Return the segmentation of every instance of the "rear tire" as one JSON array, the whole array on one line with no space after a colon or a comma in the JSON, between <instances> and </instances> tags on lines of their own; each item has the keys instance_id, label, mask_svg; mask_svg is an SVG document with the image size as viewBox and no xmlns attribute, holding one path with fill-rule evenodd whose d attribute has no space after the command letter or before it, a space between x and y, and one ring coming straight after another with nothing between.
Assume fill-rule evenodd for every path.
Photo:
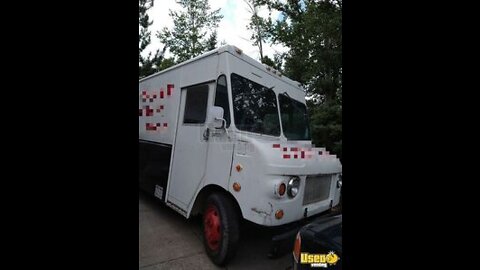
<instances>
[{"instance_id":1,"label":"rear tire","mask_svg":"<svg viewBox=\"0 0 480 270\"><path fill-rule=\"evenodd\" d=\"M203 229L204 235L203 240L206 251L211 260L217 265L221 266L225 265L228 261L234 257L237 249L239 238L239 216L232 200L223 194L219 193L212 193L207 199L204 207L203 216Z\"/></svg>"}]
</instances>

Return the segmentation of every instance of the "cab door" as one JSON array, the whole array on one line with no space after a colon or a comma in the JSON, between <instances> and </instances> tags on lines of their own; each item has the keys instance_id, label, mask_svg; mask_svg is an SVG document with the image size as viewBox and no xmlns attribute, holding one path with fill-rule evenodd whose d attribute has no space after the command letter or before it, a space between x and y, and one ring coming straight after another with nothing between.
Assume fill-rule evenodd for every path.
<instances>
[{"instance_id":1,"label":"cab door","mask_svg":"<svg viewBox=\"0 0 480 270\"><path fill-rule=\"evenodd\" d=\"M223 74L218 77L214 97L214 106L223 108L224 112L223 118L226 124L225 129L211 129L208 148L208 155L206 167L207 168L205 184L215 184L229 190L231 186L229 184L232 165L233 154L235 137L231 126L230 97L227 85L227 77Z\"/></svg>"},{"instance_id":2,"label":"cab door","mask_svg":"<svg viewBox=\"0 0 480 270\"><path fill-rule=\"evenodd\" d=\"M169 183L167 200L183 210L187 210L188 206L192 201L195 193L205 176L207 158L208 144L207 117L208 108L212 106L213 102L213 97L214 83L205 83L181 89L181 93L180 108L175 141L173 151L174 151L171 175Z\"/></svg>"}]
</instances>

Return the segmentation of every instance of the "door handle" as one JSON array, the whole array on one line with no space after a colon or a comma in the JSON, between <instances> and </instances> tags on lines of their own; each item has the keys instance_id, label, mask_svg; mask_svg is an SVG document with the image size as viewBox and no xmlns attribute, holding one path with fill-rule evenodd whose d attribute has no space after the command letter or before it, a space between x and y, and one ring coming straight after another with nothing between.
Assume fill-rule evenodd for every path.
<instances>
[{"instance_id":1,"label":"door handle","mask_svg":"<svg viewBox=\"0 0 480 270\"><path fill-rule=\"evenodd\" d=\"M208 141L210 134L210 129L207 127L203 133L203 139L206 141Z\"/></svg>"}]
</instances>

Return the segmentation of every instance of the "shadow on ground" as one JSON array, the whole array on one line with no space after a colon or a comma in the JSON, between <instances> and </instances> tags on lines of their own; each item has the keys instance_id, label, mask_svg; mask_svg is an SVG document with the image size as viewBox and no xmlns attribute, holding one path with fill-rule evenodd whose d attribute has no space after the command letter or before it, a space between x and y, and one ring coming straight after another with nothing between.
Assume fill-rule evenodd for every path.
<instances>
[{"instance_id":1,"label":"shadow on ground","mask_svg":"<svg viewBox=\"0 0 480 270\"><path fill-rule=\"evenodd\" d=\"M201 233L201 217L195 217L187 220L182 216L147 194L139 192L139 268L143 270L176 269L291 269L291 258L290 253L275 259L267 258L271 238L274 232L268 229L246 223L241 232L240 241L236 256L225 268L219 268L210 261L204 250Z\"/></svg>"}]
</instances>

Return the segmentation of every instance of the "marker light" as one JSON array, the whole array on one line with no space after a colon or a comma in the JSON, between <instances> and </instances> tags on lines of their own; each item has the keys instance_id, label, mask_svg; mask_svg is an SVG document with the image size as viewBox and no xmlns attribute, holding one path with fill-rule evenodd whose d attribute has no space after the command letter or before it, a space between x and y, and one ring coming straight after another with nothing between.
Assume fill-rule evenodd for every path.
<instances>
[{"instance_id":1,"label":"marker light","mask_svg":"<svg viewBox=\"0 0 480 270\"><path fill-rule=\"evenodd\" d=\"M237 54L241 55L242 54L242 50L236 47L235 46L235 50Z\"/></svg>"},{"instance_id":2,"label":"marker light","mask_svg":"<svg viewBox=\"0 0 480 270\"><path fill-rule=\"evenodd\" d=\"M240 164L237 164L236 167L237 172L240 172L243 168L244 167Z\"/></svg>"},{"instance_id":3,"label":"marker light","mask_svg":"<svg viewBox=\"0 0 480 270\"><path fill-rule=\"evenodd\" d=\"M293 254L294 260L298 263L300 259L301 245L301 238L300 233L297 233L297 234L294 245Z\"/></svg>"},{"instance_id":4,"label":"marker light","mask_svg":"<svg viewBox=\"0 0 480 270\"><path fill-rule=\"evenodd\" d=\"M241 185L239 183L235 182L233 185L233 189L237 192L239 192L241 189Z\"/></svg>"},{"instance_id":5,"label":"marker light","mask_svg":"<svg viewBox=\"0 0 480 270\"><path fill-rule=\"evenodd\" d=\"M279 209L281 210L277 210L275 214L276 219L280 219L283 218L284 213L283 210Z\"/></svg>"},{"instance_id":6,"label":"marker light","mask_svg":"<svg viewBox=\"0 0 480 270\"><path fill-rule=\"evenodd\" d=\"M286 190L286 186L285 183L281 183L279 186L278 190L278 194L281 196L283 196L284 195Z\"/></svg>"}]
</instances>

